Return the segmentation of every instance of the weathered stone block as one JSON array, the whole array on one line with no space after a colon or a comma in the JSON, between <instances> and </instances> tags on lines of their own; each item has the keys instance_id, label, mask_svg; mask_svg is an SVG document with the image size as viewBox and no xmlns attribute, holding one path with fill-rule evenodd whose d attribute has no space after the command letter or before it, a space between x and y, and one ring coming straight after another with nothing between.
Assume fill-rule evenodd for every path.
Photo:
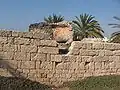
<instances>
[{"instance_id":1,"label":"weathered stone block","mask_svg":"<svg viewBox=\"0 0 120 90\"><path fill-rule=\"evenodd\" d=\"M0 68L0 75L2 76L9 77L13 76L6 70L8 69L4 69Z\"/></svg>"},{"instance_id":2,"label":"weathered stone block","mask_svg":"<svg viewBox=\"0 0 120 90\"><path fill-rule=\"evenodd\" d=\"M0 37L0 44L4 44L9 43L7 41L7 37Z\"/></svg>"},{"instance_id":3,"label":"weathered stone block","mask_svg":"<svg viewBox=\"0 0 120 90\"><path fill-rule=\"evenodd\" d=\"M89 62L93 61L93 58L90 56L83 56L81 57L83 62L87 62L85 61Z\"/></svg>"},{"instance_id":4,"label":"weathered stone block","mask_svg":"<svg viewBox=\"0 0 120 90\"><path fill-rule=\"evenodd\" d=\"M113 56L114 55L113 51L107 50L103 51L105 52L105 56Z\"/></svg>"},{"instance_id":5,"label":"weathered stone block","mask_svg":"<svg viewBox=\"0 0 120 90\"><path fill-rule=\"evenodd\" d=\"M80 51L80 49L75 48L71 48L70 46L69 51L67 54L68 55L78 55Z\"/></svg>"},{"instance_id":6,"label":"weathered stone block","mask_svg":"<svg viewBox=\"0 0 120 90\"><path fill-rule=\"evenodd\" d=\"M35 61L22 61L21 64L21 68L26 69L35 69Z\"/></svg>"},{"instance_id":7,"label":"weathered stone block","mask_svg":"<svg viewBox=\"0 0 120 90\"><path fill-rule=\"evenodd\" d=\"M113 55L120 56L120 50L117 50L113 52L115 54Z\"/></svg>"},{"instance_id":8,"label":"weathered stone block","mask_svg":"<svg viewBox=\"0 0 120 90\"><path fill-rule=\"evenodd\" d=\"M33 37L33 33L31 32L23 32L23 35L21 35L25 38L32 38Z\"/></svg>"},{"instance_id":9,"label":"weathered stone block","mask_svg":"<svg viewBox=\"0 0 120 90\"><path fill-rule=\"evenodd\" d=\"M56 47L57 46L57 42L54 40L40 40L39 45L44 46L55 46Z\"/></svg>"},{"instance_id":10,"label":"weathered stone block","mask_svg":"<svg viewBox=\"0 0 120 90\"><path fill-rule=\"evenodd\" d=\"M104 48L104 49L109 50L120 50L120 44L114 43L105 43Z\"/></svg>"},{"instance_id":11,"label":"weathered stone block","mask_svg":"<svg viewBox=\"0 0 120 90\"><path fill-rule=\"evenodd\" d=\"M79 62L79 70L85 70L85 62L81 62L80 64Z\"/></svg>"},{"instance_id":12,"label":"weathered stone block","mask_svg":"<svg viewBox=\"0 0 120 90\"><path fill-rule=\"evenodd\" d=\"M58 63L55 65L57 70L63 70L64 69L63 65L64 67L64 63L63 62L59 62L61 63Z\"/></svg>"},{"instance_id":13,"label":"weathered stone block","mask_svg":"<svg viewBox=\"0 0 120 90\"><path fill-rule=\"evenodd\" d=\"M97 56L99 53L99 51L95 50L80 50L80 55L85 56Z\"/></svg>"},{"instance_id":14,"label":"weathered stone block","mask_svg":"<svg viewBox=\"0 0 120 90\"><path fill-rule=\"evenodd\" d=\"M22 61L26 60L30 60L30 53L19 52L15 52L14 59L15 60L24 60Z\"/></svg>"},{"instance_id":15,"label":"weathered stone block","mask_svg":"<svg viewBox=\"0 0 120 90\"><path fill-rule=\"evenodd\" d=\"M31 60L37 61L35 60L40 61L46 61L46 57L47 59L46 54L36 53L31 53Z\"/></svg>"},{"instance_id":16,"label":"weathered stone block","mask_svg":"<svg viewBox=\"0 0 120 90\"><path fill-rule=\"evenodd\" d=\"M93 57L93 60L96 61L109 61L109 56L97 56Z\"/></svg>"},{"instance_id":17,"label":"weathered stone block","mask_svg":"<svg viewBox=\"0 0 120 90\"><path fill-rule=\"evenodd\" d=\"M17 44L23 45L23 44L27 45L30 44L30 39L24 38L15 38L15 39L14 43Z\"/></svg>"},{"instance_id":18,"label":"weathered stone block","mask_svg":"<svg viewBox=\"0 0 120 90\"><path fill-rule=\"evenodd\" d=\"M3 51L8 52L13 52L17 51L17 47L14 45L8 44L4 44L3 47Z\"/></svg>"},{"instance_id":19,"label":"weathered stone block","mask_svg":"<svg viewBox=\"0 0 120 90\"><path fill-rule=\"evenodd\" d=\"M44 70L48 69L46 70L52 70L52 62L42 62L40 68L42 69L46 69Z\"/></svg>"},{"instance_id":20,"label":"weathered stone block","mask_svg":"<svg viewBox=\"0 0 120 90\"><path fill-rule=\"evenodd\" d=\"M2 59L11 60L15 59L14 58L14 52L4 52L2 56L3 56Z\"/></svg>"},{"instance_id":21,"label":"weathered stone block","mask_svg":"<svg viewBox=\"0 0 120 90\"><path fill-rule=\"evenodd\" d=\"M34 62L36 63L36 69L40 69L40 68L42 61L38 61Z\"/></svg>"},{"instance_id":22,"label":"weathered stone block","mask_svg":"<svg viewBox=\"0 0 120 90\"><path fill-rule=\"evenodd\" d=\"M62 55L51 55L51 61L60 62L64 61L62 59Z\"/></svg>"},{"instance_id":23,"label":"weathered stone block","mask_svg":"<svg viewBox=\"0 0 120 90\"><path fill-rule=\"evenodd\" d=\"M99 50L98 53L99 53L98 56L105 56L105 51L103 50Z\"/></svg>"},{"instance_id":24,"label":"weathered stone block","mask_svg":"<svg viewBox=\"0 0 120 90\"><path fill-rule=\"evenodd\" d=\"M59 49L54 47L39 47L38 50L39 53L45 53L58 54L59 53Z\"/></svg>"},{"instance_id":25,"label":"weathered stone block","mask_svg":"<svg viewBox=\"0 0 120 90\"><path fill-rule=\"evenodd\" d=\"M37 52L37 46L33 45L35 46L27 45L21 45L21 52L32 52L30 53L35 52Z\"/></svg>"},{"instance_id":26,"label":"weathered stone block","mask_svg":"<svg viewBox=\"0 0 120 90\"><path fill-rule=\"evenodd\" d=\"M93 44L92 48L96 50L99 50L104 49L104 43L93 43Z\"/></svg>"},{"instance_id":27,"label":"weathered stone block","mask_svg":"<svg viewBox=\"0 0 120 90\"><path fill-rule=\"evenodd\" d=\"M120 57L118 56L109 56L109 61L120 61Z\"/></svg>"},{"instance_id":28,"label":"weathered stone block","mask_svg":"<svg viewBox=\"0 0 120 90\"><path fill-rule=\"evenodd\" d=\"M14 44L14 37L8 37L7 39L9 44Z\"/></svg>"},{"instance_id":29,"label":"weathered stone block","mask_svg":"<svg viewBox=\"0 0 120 90\"><path fill-rule=\"evenodd\" d=\"M100 70L102 66L102 62L95 62L95 70Z\"/></svg>"},{"instance_id":30,"label":"weathered stone block","mask_svg":"<svg viewBox=\"0 0 120 90\"><path fill-rule=\"evenodd\" d=\"M0 45L0 51L4 50L3 49L3 45L1 43Z\"/></svg>"},{"instance_id":31,"label":"weathered stone block","mask_svg":"<svg viewBox=\"0 0 120 90\"><path fill-rule=\"evenodd\" d=\"M0 30L0 36L5 37L12 36L12 31Z\"/></svg>"},{"instance_id":32,"label":"weathered stone block","mask_svg":"<svg viewBox=\"0 0 120 90\"><path fill-rule=\"evenodd\" d=\"M18 37L19 35L18 34L20 33L13 31L12 32L12 36L14 37Z\"/></svg>"},{"instance_id":33,"label":"weathered stone block","mask_svg":"<svg viewBox=\"0 0 120 90\"><path fill-rule=\"evenodd\" d=\"M86 43L86 48L83 49L86 49L91 50L92 48L93 43Z\"/></svg>"},{"instance_id":34,"label":"weathered stone block","mask_svg":"<svg viewBox=\"0 0 120 90\"><path fill-rule=\"evenodd\" d=\"M71 45L73 45L75 49L76 48L80 49L83 48L81 49L87 48L87 46L86 48L87 44L79 41L73 41Z\"/></svg>"}]
</instances>

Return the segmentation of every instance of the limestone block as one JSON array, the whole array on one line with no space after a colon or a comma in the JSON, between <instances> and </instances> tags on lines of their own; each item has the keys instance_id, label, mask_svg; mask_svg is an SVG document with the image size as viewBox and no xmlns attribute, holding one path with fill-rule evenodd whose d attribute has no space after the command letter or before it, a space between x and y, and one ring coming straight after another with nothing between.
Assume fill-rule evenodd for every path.
<instances>
[{"instance_id":1,"label":"limestone block","mask_svg":"<svg viewBox=\"0 0 120 90\"><path fill-rule=\"evenodd\" d=\"M114 43L105 43L104 48L104 49L109 50L120 50L120 44Z\"/></svg>"},{"instance_id":2,"label":"limestone block","mask_svg":"<svg viewBox=\"0 0 120 90\"><path fill-rule=\"evenodd\" d=\"M113 52L115 54L113 55L120 56L120 50L117 50Z\"/></svg>"},{"instance_id":3,"label":"limestone block","mask_svg":"<svg viewBox=\"0 0 120 90\"><path fill-rule=\"evenodd\" d=\"M21 64L21 68L24 69L35 69L35 61L22 61Z\"/></svg>"},{"instance_id":4,"label":"limestone block","mask_svg":"<svg viewBox=\"0 0 120 90\"><path fill-rule=\"evenodd\" d=\"M66 69L68 70L70 69L73 70L71 69L75 70L79 67L79 63L75 62L69 62L68 66L69 65L70 66Z\"/></svg>"},{"instance_id":5,"label":"limestone block","mask_svg":"<svg viewBox=\"0 0 120 90\"><path fill-rule=\"evenodd\" d=\"M93 76L98 76L102 75L101 70L96 70L93 72Z\"/></svg>"},{"instance_id":6,"label":"limestone block","mask_svg":"<svg viewBox=\"0 0 120 90\"><path fill-rule=\"evenodd\" d=\"M98 53L99 53L98 56L105 56L105 51L103 50L99 50Z\"/></svg>"},{"instance_id":7,"label":"limestone block","mask_svg":"<svg viewBox=\"0 0 120 90\"><path fill-rule=\"evenodd\" d=\"M25 74L29 74L30 72L30 70L28 69L23 69L23 73Z\"/></svg>"},{"instance_id":8,"label":"limestone block","mask_svg":"<svg viewBox=\"0 0 120 90\"><path fill-rule=\"evenodd\" d=\"M42 62L40 68L43 69L52 70L52 62Z\"/></svg>"},{"instance_id":9,"label":"limestone block","mask_svg":"<svg viewBox=\"0 0 120 90\"><path fill-rule=\"evenodd\" d=\"M0 44L4 44L9 43L7 41L7 37L0 37Z\"/></svg>"},{"instance_id":10,"label":"limestone block","mask_svg":"<svg viewBox=\"0 0 120 90\"><path fill-rule=\"evenodd\" d=\"M47 33L43 31L43 32L39 30L34 32L33 33L33 38L35 39L46 40L50 40L51 38L51 37L50 33Z\"/></svg>"},{"instance_id":11,"label":"limestone block","mask_svg":"<svg viewBox=\"0 0 120 90\"><path fill-rule=\"evenodd\" d=\"M4 50L3 49L3 45L1 43L0 45L0 51Z\"/></svg>"},{"instance_id":12,"label":"limestone block","mask_svg":"<svg viewBox=\"0 0 120 90\"><path fill-rule=\"evenodd\" d=\"M40 61L46 61L46 57L47 59L46 54L36 53L31 53L31 60L37 61L35 60Z\"/></svg>"},{"instance_id":13,"label":"limestone block","mask_svg":"<svg viewBox=\"0 0 120 90\"><path fill-rule=\"evenodd\" d=\"M59 53L59 49L54 47L38 47L38 52L41 53L45 53L58 54Z\"/></svg>"},{"instance_id":14,"label":"limestone block","mask_svg":"<svg viewBox=\"0 0 120 90\"><path fill-rule=\"evenodd\" d=\"M95 61L109 61L109 56L94 56L93 59Z\"/></svg>"},{"instance_id":15,"label":"limestone block","mask_svg":"<svg viewBox=\"0 0 120 90\"><path fill-rule=\"evenodd\" d=\"M114 55L113 51L107 50L103 51L105 52L105 56L113 56Z\"/></svg>"},{"instance_id":16,"label":"limestone block","mask_svg":"<svg viewBox=\"0 0 120 90\"><path fill-rule=\"evenodd\" d=\"M83 49L87 48L87 43L85 43L78 41L74 41L70 44L74 46L74 48L81 49L82 48Z\"/></svg>"},{"instance_id":17,"label":"limestone block","mask_svg":"<svg viewBox=\"0 0 120 90\"><path fill-rule=\"evenodd\" d=\"M93 60L92 56L83 56L81 57L83 62L89 62L93 61Z\"/></svg>"},{"instance_id":18,"label":"limestone block","mask_svg":"<svg viewBox=\"0 0 120 90\"><path fill-rule=\"evenodd\" d=\"M50 46L53 47L51 46L56 47L57 46L57 42L54 40L39 40L35 39L34 42L35 45L44 46Z\"/></svg>"},{"instance_id":19,"label":"limestone block","mask_svg":"<svg viewBox=\"0 0 120 90\"><path fill-rule=\"evenodd\" d=\"M17 51L17 49L16 45L8 44L4 44L3 47L3 51L8 52L13 52Z\"/></svg>"},{"instance_id":20,"label":"limestone block","mask_svg":"<svg viewBox=\"0 0 120 90\"><path fill-rule=\"evenodd\" d=\"M25 32L18 32L18 36L22 38L24 33Z\"/></svg>"},{"instance_id":21,"label":"limestone block","mask_svg":"<svg viewBox=\"0 0 120 90\"><path fill-rule=\"evenodd\" d=\"M18 37L19 35L19 33L14 31L12 31L12 36L14 37Z\"/></svg>"},{"instance_id":22,"label":"limestone block","mask_svg":"<svg viewBox=\"0 0 120 90\"><path fill-rule=\"evenodd\" d=\"M23 44L27 45L30 44L30 40L26 38L15 38L15 39L14 43L17 44L23 45Z\"/></svg>"},{"instance_id":23,"label":"limestone block","mask_svg":"<svg viewBox=\"0 0 120 90\"><path fill-rule=\"evenodd\" d=\"M8 37L7 39L9 44L14 44L14 37Z\"/></svg>"},{"instance_id":24,"label":"limestone block","mask_svg":"<svg viewBox=\"0 0 120 90\"><path fill-rule=\"evenodd\" d=\"M84 73L84 77L88 77L93 76L93 72L89 71Z\"/></svg>"},{"instance_id":25,"label":"limestone block","mask_svg":"<svg viewBox=\"0 0 120 90\"><path fill-rule=\"evenodd\" d=\"M30 53L20 52L15 52L14 59L15 60L24 60L22 61L27 60L29 61L30 59Z\"/></svg>"},{"instance_id":26,"label":"limestone block","mask_svg":"<svg viewBox=\"0 0 120 90\"><path fill-rule=\"evenodd\" d=\"M88 66L89 68L89 70L94 70L95 68L95 66L94 62L89 62Z\"/></svg>"},{"instance_id":27,"label":"limestone block","mask_svg":"<svg viewBox=\"0 0 120 90\"><path fill-rule=\"evenodd\" d=\"M99 51L95 50L80 50L80 55L85 56L97 56L99 53Z\"/></svg>"},{"instance_id":28,"label":"limestone block","mask_svg":"<svg viewBox=\"0 0 120 90\"><path fill-rule=\"evenodd\" d=\"M102 64L102 62L95 62L95 72L97 70L101 70Z\"/></svg>"},{"instance_id":29,"label":"limestone block","mask_svg":"<svg viewBox=\"0 0 120 90\"><path fill-rule=\"evenodd\" d=\"M120 69L120 61L118 62L119 61L115 62L115 67L116 69Z\"/></svg>"},{"instance_id":30,"label":"limestone block","mask_svg":"<svg viewBox=\"0 0 120 90\"><path fill-rule=\"evenodd\" d=\"M115 67L114 62L112 61L108 61L110 62L104 62L104 68L107 70L109 70Z\"/></svg>"},{"instance_id":31,"label":"limestone block","mask_svg":"<svg viewBox=\"0 0 120 90\"><path fill-rule=\"evenodd\" d=\"M57 65L55 65L57 70L63 70L63 65L65 64L61 62L62 63L57 63Z\"/></svg>"},{"instance_id":32,"label":"limestone block","mask_svg":"<svg viewBox=\"0 0 120 90\"><path fill-rule=\"evenodd\" d=\"M68 55L78 55L80 51L81 50L70 46L69 51L67 54Z\"/></svg>"},{"instance_id":33,"label":"limestone block","mask_svg":"<svg viewBox=\"0 0 120 90\"><path fill-rule=\"evenodd\" d=\"M33 45L35 46L29 45L21 45L21 52L28 52L32 53L33 52L37 52L37 46Z\"/></svg>"},{"instance_id":34,"label":"limestone block","mask_svg":"<svg viewBox=\"0 0 120 90\"><path fill-rule=\"evenodd\" d=\"M47 61L51 61L51 54L47 54Z\"/></svg>"},{"instance_id":35,"label":"limestone block","mask_svg":"<svg viewBox=\"0 0 120 90\"><path fill-rule=\"evenodd\" d=\"M85 62L81 62L80 64L79 62L79 70L85 70Z\"/></svg>"},{"instance_id":36,"label":"limestone block","mask_svg":"<svg viewBox=\"0 0 120 90\"><path fill-rule=\"evenodd\" d=\"M4 52L2 56L2 59L7 60L13 60L14 58L14 52Z\"/></svg>"},{"instance_id":37,"label":"limestone block","mask_svg":"<svg viewBox=\"0 0 120 90\"><path fill-rule=\"evenodd\" d=\"M109 56L109 61L120 61L120 57L118 56Z\"/></svg>"},{"instance_id":38,"label":"limestone block","mask_svg":"<svg viewBox=\"0 0 120 90\"><path fill-rule=\"evenodd\" d=\"M0 68L0 75L2 76L9 77L13 76L6 70L8 69L4 69Z\"/></svg>"},{"instance_id":39,"label":"limestone block","mask_svg":"<svg viewBox=\"0 0 120 90\"><path fill-rule=\"evenodd\" d=\"M100 50L104 49L104 43L93 43L93 44L92 48L96 50Z\"/></svg>"},{"instance_id":40,"label":"limestone block","mask_svg":"<svg viewBox=\"0 0 120 90\"><path fill-rule=\"evenodd\" d=\"M78 58L76 57L78 56L73 55L69 55L67 60L65 56L65 60L63 57L64 61L65 62L69 61L72 62L76 62Z\"/></svg>"},{"instance_id":41,"label":"limestone block","mask_svg":"<svg viewBox=\"0 0 120 90\"><path fill-rule=\"evenodd\" d=\"M35 66L36 69L40 69L41 63L43 62L39 61L34 62L36 63L36 68Z\"/></svg>"},{"instance_id":42,"label":"limestone block","mask_svg":"<svg viewBox=\"0 0 120 90\"><path fill-rule=\"evenodd\" d=\"M12 36L12 31L0 30L0 36L4 37L8 37Z\"/></svg>"},{"instance_id":43,"label":"limestone block","mask_svg":"<svg viewBox=\"0 0 120 90\"><path fill-rule=\"evenodd\" d=\"M62 55L51 55L51 61L60 62L62 62Z\"/></svg>"},{"instance_id":44,"label":"limestone block","mask_svg":"<svg viewBox=\"0 0 120 90\"><path fill-rule=\"evenodd\" d=\"M76 62L81 63L82 61L82 57L81 56L77 56L76 61Z\"/></svg>"},{"instance_id":45,"label":"limestone block","mask_svg":"<svg viewBox=\"0 0 120 90\"><path fill-rule=\"evenodd\" d=\"M33 37L33 33L31 32L23 32L23 35L21 35L25 38L32 38Z\"/></svg>"}]
</instances>

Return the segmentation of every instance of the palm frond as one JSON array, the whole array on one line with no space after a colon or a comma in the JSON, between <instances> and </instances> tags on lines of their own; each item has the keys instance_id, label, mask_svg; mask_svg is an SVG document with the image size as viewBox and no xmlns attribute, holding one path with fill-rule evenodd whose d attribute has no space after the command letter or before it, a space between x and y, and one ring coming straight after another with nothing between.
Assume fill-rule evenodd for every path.
<instances>
[{"instance_id":1,"label":"palm frond","mask_svg":"<svg viewBox=\"0 0 120 90\"><path fill-rule=\"evenodd\" d=\"M86 14L81 14L79 17L75 16L76 18L76 20L71 21L75 24L72 25L74 26L73 30L78 32L82 33L82 37L89 37L91 34L91 37L97 37L95 38L99 37L103 38L104 37L103 34L104 32L100 26L100 25L97 20L94 19L95 17L91 15L84 13Z\"/></svg>"},{"instance_id":2,"label":"palm frond","mask_svg":"<svg viewBox=\"0 0 120 90\"><path fill-rule=\"evenodd\" d=\"M44 21L48 23L56 23L64 21L64 17L60 15L56 16L58 15L54 14L53 15L49 15L49 16L44 18Z\"/></svg>"}]
</instances>

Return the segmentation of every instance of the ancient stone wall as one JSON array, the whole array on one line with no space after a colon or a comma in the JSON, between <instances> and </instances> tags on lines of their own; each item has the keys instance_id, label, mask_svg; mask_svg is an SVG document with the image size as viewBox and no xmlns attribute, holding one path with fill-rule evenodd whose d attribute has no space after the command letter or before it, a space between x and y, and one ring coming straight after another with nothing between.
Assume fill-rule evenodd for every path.
<instances>
[{"instance_id":1,"label":"ancient stone wall","mask_svg":"<svg viewBox=\"0 0 120 90\"><path fill-rule=\"evenodd\" d=\"M0 31L0 75L7 76L12 76L23 77L43 83L50 85L59 85L63 83L64 82L76 80L86 77L92 76L107 75L111 75L115 74L116 75L120 75L120 44L113 43L97 42L84 42L76 41L72 42L71 48L69 52L71 53L67 54L60 54L58 45L59 46L57 42L53 40L46 40L49 39L44 37L43 38L44 34L40 35L41 34L35 34L28 32L22 32L4 31Z\"/></svg>"}]
</instances>

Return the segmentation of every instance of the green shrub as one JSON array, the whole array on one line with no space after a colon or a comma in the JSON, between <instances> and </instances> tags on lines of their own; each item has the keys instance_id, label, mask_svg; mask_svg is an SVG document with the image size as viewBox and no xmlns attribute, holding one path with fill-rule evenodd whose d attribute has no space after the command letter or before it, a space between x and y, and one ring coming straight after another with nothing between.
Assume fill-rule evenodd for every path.
<instances>
[{"instance_id":1,"label":"green shrub","mask_svg":"<svg viewBox=\"0 0 120 90\"><path fill-rule=\"evenodd\" d=\"M32 81L28 79L13 77L6 77L0 76L0 90L50 90L52 89L48 86L43 84L41 84L37 82Z\"/></svg>"},{"instance_id":2,"label":"green shrub","mask_svg":"<svg viewBox=\"0 0 120 90\"><path fill-rule=\"evenodd\" d=\"M120 76L99 76L97 77L90 77L82 80L70 82L65 85L67 86L71 89L69 90L120 90Z\"/></svg>"}]
</instances>

